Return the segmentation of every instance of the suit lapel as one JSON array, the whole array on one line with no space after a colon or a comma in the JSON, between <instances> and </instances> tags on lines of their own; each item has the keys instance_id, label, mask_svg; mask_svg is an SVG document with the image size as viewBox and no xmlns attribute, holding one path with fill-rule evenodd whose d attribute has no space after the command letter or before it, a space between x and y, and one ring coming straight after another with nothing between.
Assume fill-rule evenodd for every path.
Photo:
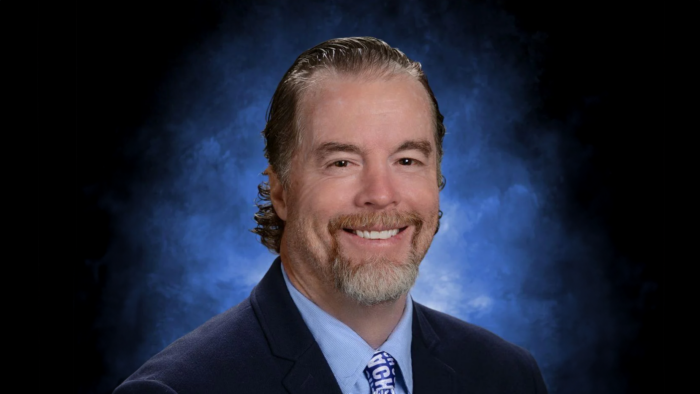
<instances>
[{"instance_id":1,"label":"suit lapel","mask_svg":"<svg viewBox=\"0 0 700 394\"><path fill-rule=\"evenodd\" d=\"M310 393L328 393L341 394L340 388L318 345L310 348L299 357L290 371L282 382L289 392L293 394Z\"/></svg>"},{"instance_id":2,"label":"suit lapel","mask_svg":"<svg viewBox=\"0 0 700 394\"><path fill-rule=\"evenodd\" d=\"M338 384L322 352L302 318L287 289L281 270L281 261L278 257L260 282L253 290L250 298L252 307L264 332L273 355L294 362L283 382L285 388L292 394L308 393L313 392L342 394Z\"/></svg>"},{"instance_id":3,"label":"suit lapel","mask_svg":"<svg viewBox=\"0 0 700 394\"><path fill-rule=\"evenodd\" d=\"M412 327L412 341L411 345L413 378L413 394L448 393L456 393L456 379L454 370L434 355L441 344L440 339L434 331L423 314L421 309L421 305L414 302L414 311Z\"/></svg>"}]
</instances>

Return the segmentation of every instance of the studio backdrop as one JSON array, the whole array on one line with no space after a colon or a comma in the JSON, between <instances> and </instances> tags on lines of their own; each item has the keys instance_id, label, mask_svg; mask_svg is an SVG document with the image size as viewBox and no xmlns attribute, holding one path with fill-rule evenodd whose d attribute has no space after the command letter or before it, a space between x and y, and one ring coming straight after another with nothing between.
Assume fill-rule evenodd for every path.
<instances>
[{"instance_id":1,"label":"studio backdrop","mask_svg":"<svg viewBox=\"0 0 700 394\"><path fill-rule=\"evenodd\" d=\"M650 34L623 16L625 11L585 2L566 4L441 1L338 1L316 2L176 2L162 6L122 3L89 5L78 10L79 179L81 255L76 264L76 380L78 393L108 393L151 356L205 321L244 300L275 258L253 233L257 185L265 180L262 131L269 101L283 74L301 52L329 38L353 36L379 37L422 64L446 121L442 169L448 183L440 195L441 227L421 267L412 296L418 302L486 328L531 351L539 363L551 393L639 393L656 381L649 372L657 367L656 320L660 313L659 269L648 246L654 233L636 208L650 202L649 194L642 195L637 182L653 178L653 169L643 158L651 143L630 130L654 119L631 116L634 100L632 59L639 42ZM644 83L659 86L652 74Z\"/></svg>"}]
</instances>

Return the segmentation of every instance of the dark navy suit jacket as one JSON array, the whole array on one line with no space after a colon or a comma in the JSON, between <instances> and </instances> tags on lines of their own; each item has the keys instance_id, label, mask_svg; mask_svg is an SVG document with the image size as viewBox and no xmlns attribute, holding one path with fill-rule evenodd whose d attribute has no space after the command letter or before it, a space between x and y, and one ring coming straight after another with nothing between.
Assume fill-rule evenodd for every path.
<instances>
[{"instance_id":1,"label":"dark navy suit jacket","mask_svg":"<svg viewBox=\"0 0 700 394\"><path fill-rule=\"evenodd\" d=\"M182 394L199 393L214 394L223 393L288 394L315 393L341 394L338 384L318 345L307 327L287 290L281 271L279 257L248 298L238 305L213 318L192 332L179 339L149 360L115 390L113 394L144 393ZM504 340L488 331L414 302L412 353L414 394L455 393L533 393L541 394L547 391L537 364L528 351Z\"/></svg>"}]
</instances>

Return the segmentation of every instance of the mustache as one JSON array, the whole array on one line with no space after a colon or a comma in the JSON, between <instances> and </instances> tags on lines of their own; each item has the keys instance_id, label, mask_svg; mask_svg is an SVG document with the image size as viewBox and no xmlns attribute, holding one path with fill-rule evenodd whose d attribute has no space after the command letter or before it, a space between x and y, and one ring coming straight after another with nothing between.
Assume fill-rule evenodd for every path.
<instances>
[{"instance_id":1,"label":"mustache","mask_svg":"<svg viewBox=\"0 0 700 394\"><path fill-rule=\"evenodd\" d=\"M373 227L377 226L393 228L401 228L409 226L414 226L418 234L423 225L424 221L418 213L412 212L386 212L349 214L339 215L331 219L328 226L330 234L333 234L345 228L352 228Z\"/></svg>"}]
</instances>

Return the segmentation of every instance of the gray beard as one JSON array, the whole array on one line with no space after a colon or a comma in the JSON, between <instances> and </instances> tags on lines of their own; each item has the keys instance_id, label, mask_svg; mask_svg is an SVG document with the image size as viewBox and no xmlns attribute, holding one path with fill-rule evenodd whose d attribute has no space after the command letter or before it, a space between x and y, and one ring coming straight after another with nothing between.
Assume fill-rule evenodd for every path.
<instances>
[{"instance_id":1,"label":"gray beard","mask_svg":"<svg viewBox=\"0 0 700 394\"><path fill-rule=\"evenodd\" d=\"M330 255L331 264L329 274L337 290L349 298L363 305L371 306L394 301L410 291L416 281L419 271L419 266L424 256L417 253L417 243L418 233L414 234L411 244L412 248L406 260L400 262L392 261L384 257L376 256L366 261L357 261L343 254L339 247L336 233L333 238L333 243Z\"/></svg>"},{"instance_id":2,"label":"gray beard","mask_svg":"<svg viewBox=\"0 0 700 394\"><path fill-rule=\"evenodd\" d=\"M409 257L408 261L398 264L381 257L374 258L369 261L354 264L347 258L339 255L334 258L331 267L331 273L336 289L349 298L363 305L370 306L395 301L408 292L414 285L419 271L418 267L421 259L412 251Z\"/></svg>"},{"instance_id":3,"label":"gray beard","mask_svg":"<svg viewBox=\"0 0 700 394\"><path fill-rule=\"evenodd\" d=\"M420 244L420 236L422 231L426 231L421 220L413 219L413 224L416 230L411 239L411 249L406 259L402 261L392 261L384 257L378 256L360 261L349 256L340 249L338 239L343 226L337 224L330 226L332 241L325 253L329 260L324 263L317 259L322 253L303 237L289 240L288 248L303 261L311 263L315 272L319 275L323 282L333 285L338 292L362 305L371 306L394 301L408 293L415 283L419 272L419 266L430 245L430 241L425 245ZM293 221L294 225L289 226L284 230L304 234L303 227L311 225L304 219ZM374 215L375 222L380 215Z\"/></svg>"}]
</instances>

